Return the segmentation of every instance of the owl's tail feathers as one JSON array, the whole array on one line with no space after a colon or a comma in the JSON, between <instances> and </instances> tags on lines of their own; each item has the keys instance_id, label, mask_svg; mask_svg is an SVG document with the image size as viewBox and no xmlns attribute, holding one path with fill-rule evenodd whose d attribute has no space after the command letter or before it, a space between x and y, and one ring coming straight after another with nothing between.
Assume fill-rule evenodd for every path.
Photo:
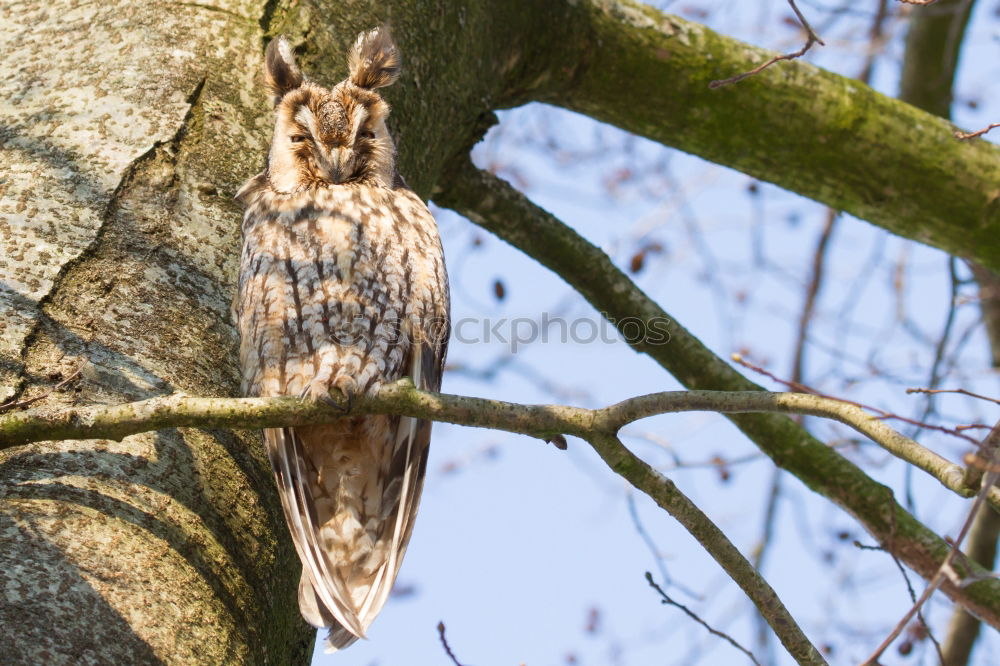
<instances>
[{"instance_id":1,"label":"owl's tail feathers","mask_svg":"<svg viewBox=\"0 0 1000 666\"><path fill-rule=\"evenodd\" d=\"M324 647L324 653L332 653L345 648L356 642L359 638L340 625L335 625L329 629Z\"/></svg>"},{"instance_id":2,"label":"owl's tail feathers","mask_svg":"<svg viewBox=\"0 0 1000 666\"><path fill-rule=\"evenodd\" d=\"M299 605L304 618L315 626L343 629L357 638L365 638L364 626L359 620L352 597L320 541L311 481L317 479L317 472L305 452L302 441L295 429L265 429L265 440L277 483L289 530L303 566L299 589Z\"/></svg>"},{"instance_id":3,"label":"owl's tail feathers","mask_svg":"<svg viewBox=\"0 0 1000 666\"><path fill-rule=\"evenodd\" d=\"M346 648L358 640L357 636L340 624L337 620L318 599L314 588L305 569L300 579L298 595L300 611L305 619L313 626L320 629L325 628L329 629L325 644L325 652L330 653Z\"/></svg>"}]
</instances>

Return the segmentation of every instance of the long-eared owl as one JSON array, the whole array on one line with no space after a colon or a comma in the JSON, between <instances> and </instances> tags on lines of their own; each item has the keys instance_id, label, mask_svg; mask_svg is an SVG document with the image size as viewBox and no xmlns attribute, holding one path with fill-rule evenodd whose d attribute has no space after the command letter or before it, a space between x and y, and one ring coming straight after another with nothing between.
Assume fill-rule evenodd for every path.
<instances>
[{"instance_id":1,"label":"long-eared owl","mask_svg":"<svg viewBox=\"0 0 1000 666\"><path fill-rule=\"evenodd\" d=\"M241 339L240 354L244 394L252 396L299 396L344 403L406 376L422 389L439 390L449 328L449 294L438 229L425 203L404 184L395 167L395 146L385 124L390 109L376 89L392 84L399 76L400 56L385 27L360 34L348 55L349 77L328 90L304 78L284 37L272 40L265 53L265 81L275 100L276 121L266 169L243 185L236 198L245 205L241 262L234 311ZM403 416L347 416L329 425L264 430L264 435L289 529L303 566L298 595L302 616L315 627L329 627L327 649L340 649L361 638L388 598L411 534L424 479L431 423Z\"/></svg>"}]
</instances>

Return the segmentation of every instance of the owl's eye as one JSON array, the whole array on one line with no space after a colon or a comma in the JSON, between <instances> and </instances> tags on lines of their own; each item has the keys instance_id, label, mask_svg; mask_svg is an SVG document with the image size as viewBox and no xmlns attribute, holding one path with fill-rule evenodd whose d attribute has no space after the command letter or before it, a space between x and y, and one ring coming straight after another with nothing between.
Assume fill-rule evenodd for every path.
<instances>
[{"instance_id":1,"label":"owl's eye","mask_svg":"<svg viewBox=\"0 0 1000 666\"><path fill-rule=\"evenodd\" d=\"M360 138L368 139L370 140L375 138L375 133L369 130L364 130L359 133Z\"/></svg>"},{"instance_id":2,"label":"owl's eye","mask_svg":"<svg viewBox=\"0 0 1000 666\"><path fill-rule=\"evenodd\" d=\"M294 135L290 137L290 139L292 143L300 143L306 141L307 137L303 135Z\"/></svg>"}]
</instances>

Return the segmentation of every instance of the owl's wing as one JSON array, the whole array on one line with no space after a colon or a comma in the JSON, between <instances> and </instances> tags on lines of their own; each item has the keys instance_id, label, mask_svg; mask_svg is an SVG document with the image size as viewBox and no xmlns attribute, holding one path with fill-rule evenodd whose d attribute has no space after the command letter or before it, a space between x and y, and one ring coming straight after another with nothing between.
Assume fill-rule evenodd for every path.
<instances>
[{"instance_id":1,"label":"owl's wing","mask_svg":"<svg viewBox=\"0 0 1000 666\"><path fill-rule=\"evenodd\" d=\"M420 500L426 469L432 421L400 416L395 432L391 460L382 483L382 515L386 516L386 526L379 540L391 539L386 559L359 609L360 623L366 627L372 622L387 600L409 542ZM427 254L438 257L433 274L436 281L432 288L433 295L426 315L431 318L423 323L426 329L413 336L403 375L411 378L415 386L421 389L435 391L440 389L450 331L448 284L439 244ZM411 223L418 221L427 228L433 229L436 240L436 224L425 204L405 185L395 193L410 200ZM335 648L335 635L332 631L327 646Z\"/></svg>"},{"instance_id":2,"label":"owl's wing","mask_svg":"<svg viewBox=\"0 0 1000 666\"><path fill-rule=\"evenodd\" d=\"M388 516L388 530L383 538L391 538L387 559L378 572L373 585L359 610L360 623L366 627L372 622L387 600L401 564L413 529L424 482L432 423L426 420L409 417L400 417L395 435L391 462L383 487L382 509ZM445 347L423 340L412 347L407 373L418 388L437 391L440 387Z\"/></svg>"}]
</instances>

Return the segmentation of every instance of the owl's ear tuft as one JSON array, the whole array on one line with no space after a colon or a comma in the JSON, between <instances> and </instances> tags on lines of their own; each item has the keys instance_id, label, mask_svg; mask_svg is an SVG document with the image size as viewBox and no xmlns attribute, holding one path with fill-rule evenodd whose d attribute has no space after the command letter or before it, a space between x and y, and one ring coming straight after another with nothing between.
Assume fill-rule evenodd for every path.
<instances>
[{"instance_id":1,"label":"owl's ear tuft","mask_svg":"<svg viewBox=\"0 0 1000 666\"><path fill-rule=\"evenodd\" d=\"M271 41L266 49L265 60L265 82L268 88L274 96L275 106L283 96L303 83L303 76L295 61L291 46L283 36L279 36Z\"/></svg>"},{"instance_id":2,"label":"owl's ear tuft","mask_svg":"<svg viewBox=\"0 0 1000 666\"><path fill-rule=\"evenodd\" d=\"M350 52L349 61L350 81L361 88L374 89L390 85L398 79L401 63L401 57L387 26L382 26L360 34Z\"/></svg>"}]
</instances>

